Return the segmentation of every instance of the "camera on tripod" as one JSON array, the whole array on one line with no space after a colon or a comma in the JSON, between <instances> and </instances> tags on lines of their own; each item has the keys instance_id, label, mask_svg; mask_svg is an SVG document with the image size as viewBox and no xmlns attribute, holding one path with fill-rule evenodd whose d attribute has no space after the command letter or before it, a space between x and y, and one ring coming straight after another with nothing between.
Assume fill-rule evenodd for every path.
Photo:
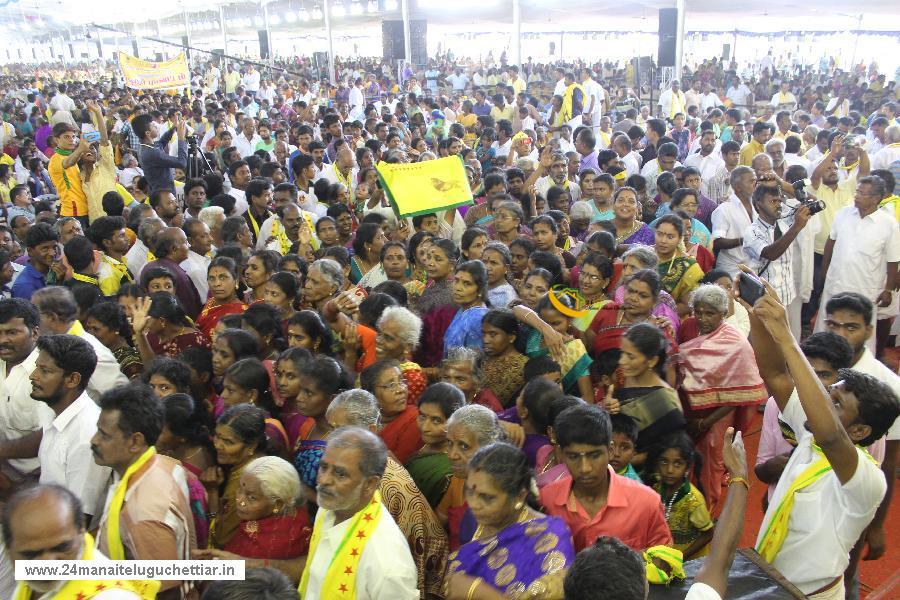
<instances>
[{"instance_id":1,"label":"camera on tripod","mask_svg":"<svg viewBox=\"0 0 900 600\"><path fill-rule=\"evenodd\" d=\"M811 182L807 179L801 179L792 183L795 198L799 201L800 206L806 206L809 210L810 216L814 215L825 209L825 202L818 200L809 198L805 188Z\"/></svg>"}]
</instances>

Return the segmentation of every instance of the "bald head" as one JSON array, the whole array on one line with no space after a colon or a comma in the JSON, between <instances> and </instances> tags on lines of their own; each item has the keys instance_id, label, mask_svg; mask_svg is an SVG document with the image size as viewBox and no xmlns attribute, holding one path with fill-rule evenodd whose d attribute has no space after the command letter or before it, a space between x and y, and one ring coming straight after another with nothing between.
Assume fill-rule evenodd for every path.
<instances>
[{"instance_id":1,"label":"bald head","mask_svg":"<svg viewBox=\"0 0 900 600\"><path fill-rule=\"evenodd\" d=\"M3 540L13 559L38 560L60 560L77 558L80 553L81 543L75 543L72 549L78 552L65 552L62 547L71 541L81 541L85 525L85 519L81 502L72 492L59 485L40 485L21 489L9 499L0 512Z\"/></svg>"}]
</instances>

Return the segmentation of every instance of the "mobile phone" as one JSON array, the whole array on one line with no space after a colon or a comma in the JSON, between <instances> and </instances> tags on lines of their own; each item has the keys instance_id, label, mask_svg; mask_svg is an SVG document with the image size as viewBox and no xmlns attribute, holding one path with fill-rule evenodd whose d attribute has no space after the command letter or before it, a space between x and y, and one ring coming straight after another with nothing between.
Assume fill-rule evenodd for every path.
<instances>
[{"instance_id":1,"label":"mobile phone","mask_svg":"<svg viewBox=\"0 0 900 600\"><path fill-rule=\"evenodd\" d=\"M87 131L89 132L84 132L82 136L84 140L90 143L96 142L100 140L100 133L97 131Z\"/></svg>"},{"instance_id":2,"label":"mobile phone","mask_svg":"<svg viewBox=\"0 0 900 600\"><path fill-rule=\"evenodd\" d=\"M759 278L753 275L741 271L739 278L739 292L740 296L748 305L753 306L759 298L765 295L765 286Z\"/></svg>"}]
</instances>

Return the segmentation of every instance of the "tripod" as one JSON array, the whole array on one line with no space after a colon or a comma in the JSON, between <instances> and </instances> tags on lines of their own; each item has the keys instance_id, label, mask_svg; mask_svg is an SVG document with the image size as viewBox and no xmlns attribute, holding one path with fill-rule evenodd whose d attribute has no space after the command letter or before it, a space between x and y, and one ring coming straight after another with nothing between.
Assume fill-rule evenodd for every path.
<instances>
[{"instance_id":1,"label":"tripod","mask_svg":"<svg viewBox=\"0 0 900 600\"><path fill-rule=\"evenodd\" d=\"M198 178L205 174L214 170L208 159L204 153L199 150L197 137L194 135L187 136L188 148L188 158L186 174L186 179Z\"/></svg>"}]
</instances>

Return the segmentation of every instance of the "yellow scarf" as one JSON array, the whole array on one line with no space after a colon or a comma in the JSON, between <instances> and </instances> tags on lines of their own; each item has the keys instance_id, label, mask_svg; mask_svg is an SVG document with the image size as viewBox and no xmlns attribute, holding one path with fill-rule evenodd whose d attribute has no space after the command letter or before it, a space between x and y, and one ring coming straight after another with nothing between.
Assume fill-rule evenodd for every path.
<instances>
[{"instance_id":1,"label":"yellow scarf","mask_svg":"<svg viewBox=\"0 0 900 600\"><path fill-rule=\"evenodd\" d=\"M646 564L646 576L649 583L660 585L667 585L674 579L684 579L686 576L683 566L683 556L682 552L676 549L661 545L649 548L642 553ZM662 560L671 567L670 573L667 573L653 562L654 558Z\"/></svg>"},{"instance_id":2,"label":"yellow scarf","mask_svg":"<svg viewBox=\"0 0 900 600\"><path fill-rule=\"evenodd\" d=\"M159 581L151 580L75 580L66 582L64 586L53 594L53 600L86 600L106 590L119 589L130 591L139 595L144 600L154 600L161 585ZM25 581L19 581L12 600L30 600L32 596L32 590ZM90 534L84 533L84 548L80 560L93 560L94 548L94 539Z\"/></svg>"},{"instance_id":3,"label":"yellow scarf","mask_svg":"<svg viewBox=\"0 0 900 600\"><path fill-rule=\"evenodd\" d=\"M679 113L685 114L686 112L684 109L684 104L679 93L672 91L672 99L670 109L669 118L674 118L675 115ZM678 110L676 110L676 101L678 106Z\"/></svg>"},{"instance_id":4,"label":"yellow scarf","mask_svg":"<svg viewBox=\"0 0 900 600\"><path fill-rule=\"evenodd\" d=\"M254 232L254 236L258 239L260 230L260 226L257 222L253 215L251 209L250 211L249 207L246 213L250 220ZM266 211L266 218L273 216L270 212Z\"/></svg>"},{"instance_id":5,"label":"yellow scarf","mask_svg":"<svg viewBox=\"0 0 900 600\"><path fill-rule=\"evenodd\" d=\"M583 87L577 83L572 83L565 91L562 104L560 111L562 124L566 123L574 117L573 112L574 94L575 90L580 90L582 93L582 102L586 98L586 93Z\"/></svg>"},{"instance_id":6,"label":"yellow scarf","mask_svg":"<svg viewBox=\"0 0 900 600\"><path fill-rule=\"evenodd\" d=\"M147 463L156 454L155 447L151 446L128 468L119 482L115 490L108 509L107 518L107 543L109 551L109 558L113 560L125 560L125 553L120 534L120 515L124 502L130 477Z\"/></svg>"},{"instance_id":7,"label":"yellow scarf","mask_svg":"<svg viewBox=\"0 0 900 600\"><path fill-rule=\"evenodd\" d=\"M351 205L353 204L354 200L354 191L350 181L350 176L352 173L352 171L345 177L342 175L336 164L333 164L333 170L339 182L347 188L349 200Z\"/></svg>"},{"instance_id":8,"label":"yellow scarf","mask_svg":"<svg viewBox=\"0 0 900 600\"><path fill-rule=\"evenodd\" d=\"M765 532L756 548L761 557L771 564L777 556L788 534L788 525L795 498L797 492L810 486L832 471L832 467L824 454L819 447L813 444L812 449L820 457L811 463L792 483L775 509ZM876 464L875 459L864 450L864 456Z\"/></svg>"},{"instance_id":9,"label":"yellow scarf","mask_svg":"<svg viewBox=\"0 0 900 600\"><path fill-rule=\"evenodd\" d=\"M356 599L356 576L364 548L379 523L382 511L381 496L377 489L372 500L367 506L356 514L344 537L331 560L322 585L321 597ZM316 522L311 538L308 556L299 587L300 598L305 597L310 575L310 569L322 532L321 519Z\"/></svg>"}]
</instances>

